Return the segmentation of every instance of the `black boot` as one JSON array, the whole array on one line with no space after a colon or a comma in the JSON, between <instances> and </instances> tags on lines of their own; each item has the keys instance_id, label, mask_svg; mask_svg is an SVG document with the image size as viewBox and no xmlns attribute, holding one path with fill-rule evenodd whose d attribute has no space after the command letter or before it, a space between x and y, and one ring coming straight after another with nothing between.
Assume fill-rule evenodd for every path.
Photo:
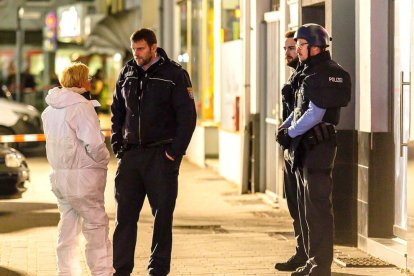
<instances>
[{"instance_id":1,"label":"black boot","mask_svg":"<svg viewBox=\"0 0 414 276\"><path fill-rule=\"evenodd\" d=\"M307 260L303 258L298 257L297 255L293 255L289 260L283 263L276 263L274 268L280 271L294 271L298 268L305 265Z\"/></svg>"}]
</instances>

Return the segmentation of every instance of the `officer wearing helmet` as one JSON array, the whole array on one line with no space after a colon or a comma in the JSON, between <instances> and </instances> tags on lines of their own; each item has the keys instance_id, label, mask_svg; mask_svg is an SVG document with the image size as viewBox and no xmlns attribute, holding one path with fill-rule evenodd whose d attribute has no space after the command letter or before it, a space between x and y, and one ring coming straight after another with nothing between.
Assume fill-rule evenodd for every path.
<instances>
[{"instance_id":1,"label":"officer wearing helmet","mask_svg":"<svg viewBox=\"0 0 414 276\"><path fill-rule=\"evenodd\" d=\"M350 76L341 66L331 59L330 53L327 49L331 39L326 29L319 25L311 23L301 26L294 35L300 63L304 66L298 78L298 84L295 93L295 105L293 111L280 127L276 139L281 146L289 150L290 161L298 179L298 185L302 185L303 193L298 192L298 198L299 214L303 240L307 256L307 260L305 265L296 269L291 275L303 275L326 276L331 275L331 266L333 258L333 234L334 228L332 202L332 172L337 149L335 125L339 124L340 108L346 106L350 100L351 94L351 81Z\"/></svg>"},{"instance_id":2,"label":"officer wearing helmet","mask_svg":"<svg viewBox=\"0 0 414 276\"><path fill-rule=\"evenodd\" d=\"M275 265L275 269L282 271L293 271L302 266L306 263L307 259L303 242L302 234L298 209L298 204L297 200L298 188L302 188L302 186L298 186L296 176L294 171L292 171L291 165L288 159L287 149L284 149L284 155L285 159L284 166L284 190L288 209L293 221L293 228L296 241L295 253L286 262L277 262ZM287 81L281 89L283 109L282 110L282 116L283 120L286 120L294 108L295 96L295 91L298 87L298 81L303 69L303 64L299 63L299 59L296 50L296 41L294 40L295 30L290 30L285 33L285 44L284 48L286 65L291 68L292 73ZM301 189L301 193L303 193L303 189Z\"/></svg>"}]
</instances>

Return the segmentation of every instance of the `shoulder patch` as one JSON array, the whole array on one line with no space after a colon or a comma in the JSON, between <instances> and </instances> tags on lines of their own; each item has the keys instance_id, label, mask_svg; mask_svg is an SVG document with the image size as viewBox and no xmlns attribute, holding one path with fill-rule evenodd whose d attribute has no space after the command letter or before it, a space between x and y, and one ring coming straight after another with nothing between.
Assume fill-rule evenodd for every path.
<instances>
[{"instance_id":1,"label":"shoulder patch","mask_svg":"<svg viewBox=\"0 0 414 276\"><path fill-rule=\"evenodd\" d=\"M193 88L191 87L187 87L187 91L190 98L191 99L195 100L194 99Z\"/></svg>"}]
</instances>

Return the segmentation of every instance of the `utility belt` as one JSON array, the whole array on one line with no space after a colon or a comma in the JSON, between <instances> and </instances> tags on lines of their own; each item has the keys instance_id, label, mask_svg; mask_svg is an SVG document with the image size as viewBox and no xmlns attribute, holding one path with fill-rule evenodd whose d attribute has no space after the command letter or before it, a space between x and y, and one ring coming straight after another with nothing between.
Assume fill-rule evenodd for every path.
<instances>
[{"instance_id":1,"label":"utility belt","mask_svg":"<svg viewBox=\"0 0 414 276\"><path fill-rule=\"evenodd\" d=\"M174 141L173 140L171 137L171 139L167 139L149 143L141 144L134 144L128 143L124 145L125 150L137 149L144 148L154 148L159 147L170 144Z\"/></svg>"},{"instance_id":2,"label":"utility belt","mask_svg":"<svg viewBox=\"0 0 414 276\"><path fill-rule=\"evenodd\" d=\"M331 140L336 138L336 133L335 126L331 124L321 123L308 130L304 135L302 141L303 146L307 149L309 149L323 142Z\"/></svg>"}]
</instances>

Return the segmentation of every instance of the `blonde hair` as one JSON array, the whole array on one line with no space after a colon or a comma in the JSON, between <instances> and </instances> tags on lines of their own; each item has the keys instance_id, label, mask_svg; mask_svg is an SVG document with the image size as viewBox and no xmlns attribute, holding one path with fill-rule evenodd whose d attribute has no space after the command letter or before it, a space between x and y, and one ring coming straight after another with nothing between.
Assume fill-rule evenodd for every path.
<instances>
[{"instance_id":1,"label":"blonde hair","mask_svg":"<svg viewBox=\"0 0 414 276\"><path fill-rule=\"evenodd\" d=\"M62 87L68 88L73 87L79 87L80 84L83 84L87 82L89 75L89 68L84 64L80 62L76 62L65 68L62 72L60 80L60 85L61 83Z\"/></svg>"}]
</instances>

